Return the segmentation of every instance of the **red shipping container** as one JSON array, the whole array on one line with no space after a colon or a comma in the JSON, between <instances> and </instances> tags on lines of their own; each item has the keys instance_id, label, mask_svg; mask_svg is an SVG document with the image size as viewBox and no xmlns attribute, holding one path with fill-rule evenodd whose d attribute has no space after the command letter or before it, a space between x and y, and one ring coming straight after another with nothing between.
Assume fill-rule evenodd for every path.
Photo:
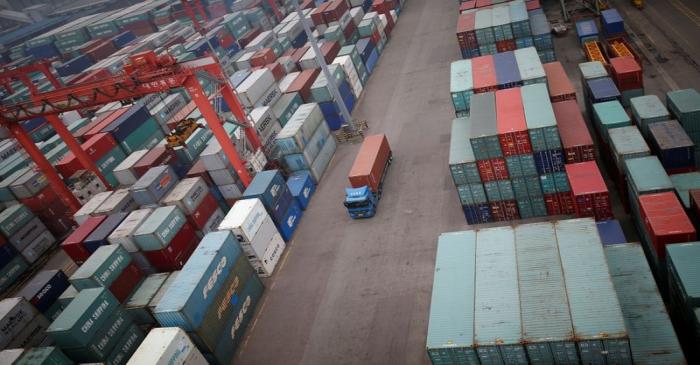
<instances>
[{"instance_id":1,"label":"red shipping container","mask_svg":"<svg viewBox=\"0 0 700 365\"><path fill-rule=\"evenodd\" d=\"M473 85L474 93L481 93L498 90L497 83L497 79L494 61L492 55L486 55L472 58L472 63Z\"/></svg>"},{"instance_id":2,"label":"red shipping container","mask_svg":"<svg viewBox=\"0 0 700 365\"><path fill-rule=\"evenodd\" d=\"M73 213L59 198L50 203L48 207L40 211L35 212L36 216L40 218L45 224L49 231L50 231L56 236L62 237L69 233L75 224L72 215Z\"/></svg>"},{"instance_id":3,"label":"red shipping container","mask_svg":"<svg viewBox=\"0 0 700 365\"><path fill-rule=\"evenodd\" d=\"M167 247L157 251L149 251L143 252L147 259L158 272L167 272L181 269L196 247L198 243L198 239L195 233L193 226L186 222Z\"/></svg>"},{"instance_id":4,"label":"red shipping container","mask_svg":"<svg viewBox=\"0 0 700 365\"><path fill-rule=\"evenodd\" d=\"M587 126L577 103L575 100L568 100L552 103L552 105L557 123L562 144L564 149L565 161L568 164L595 160L595 147Z\"/></svg>"},{"instance_id":5,"label":"red shipping container","mask_svg":"<svg viewBox=\"0 0 700 365\"><path fill-rule=\"evenodd\" d=\"M303 0L305 1L301 2L300 8L303 9L313 9L315 4L314 0Z\"/></svg>"},{"instance_id":6,"label":"red shipping container","mask_svg":"<svg viewBox=\"0 0 700 365\"><path fill-rule=\"evenodd\" d=\"M140 268L133 262L128 265L109 287L110 292L115 296L120 303L125 303L126 300L141 282L143 278L143 273Z\"/></svg>"},{"instance_id":7,"label":"red shipping container","mask_svg":"<svg viewBox=\"0 0 700 365\"><path fill-rule=\"evenodd\" d=\"M471 13L463 14L459 15L456 33L458 41L460 48L465 49L474 48L478 47L478 44L474 28L475 26L475 13Z\"/></svg>"},{"instance_id":8,"label":"red shipping container","mask_svg":"<svg viewBox=\"0 0 700 365\"><path fill-rule=\"evenodd\" d=\"M530 0L526 1L526 7L528 11L539 9L541 8L541 6L539 0Z\"/></svg>"},{"instance_id":9,"label":"red shipping container","mask_svg":"<svg viewBox=\"0 0 700 365\"><path fill-rule=\"evenodd\" d=\"M379 30L378 29L374 31L370 37L370 38L375 45L380 43L383 39L382 35L381 35Z\"/></svg>"},{"instance_id":10,"label":"red shipping container","mask_svg":"<svg viewBox=\"0 0 700 365\"><path fill-rule=\"evenodd\" d=\"M346 0L333 0L324 8L322 13L326 24L333 22L339 22L342 17L349 9Z\"/></svg>"},{"instance_id":11,"label":"red shipping container","mask_svg":"<svg viewBox=\"0 0 700 365\"><path fill-rule=\"evenodd\" d=\"M560 192L562 193L545 194L544 199L548 215L552 216L561 215L566 215L575 214L575 205L572 196L570 192Z\"/></svg>"},{"instance_id":12,"label":"red shipping container","mask_svg":"<svg viewBox=\"0 0 700 365\"><path fill-rule=\"evenodd\" d=\"M501 53L504 52L513 51L517 49L517 45L514 39L511 39L507 40L497 41L496 44L497 52Z\"/></svg>"},{"instance_id":13,"label":"red shipping container","mask_svg":"<svg viewBox=\"0 0 700 365\"><path fill-rule=\"evenodd\" d=\"M577 217L593 217L598 221L611 219L613 218L611 205L607 188L595 161L585 162L565 165L566 171L573 195Z\"/></svg>"},{"instance_id":14,"label":"red shipping container","mask_svg":"<svg viewBox=\"0 0 700 365\"><path fill-rule=\"evenodd\" d=\"M90 217L79 226L62 242L60 246L67 255L77 264L82 264L92 254L84 247L83 243L84 239L88 237L108 216L102 215L100 216Z\"/></svg>"},{"instance_id":15,"label":"red shipping container","mask_svg":"<svg viewBox=\"0 0 700 365\"><path fill-rule=\"evenodd\" d=\"M100 133L93 136L80 146L87 153L91 161L96 162L107 153L117 146L116 142L112 136L108 133ZM65 178L69 178L78 171L84 168L78 159L70 151L56 164L56 168L61 175Z\"/></svg>"},{"instance_id":16,"label":"red shipping container","mask_svg":"<svg viewBox=\"0 0 700 365\"><path fill-rule=\"evenodd\" d=\"M491 210L492 219L495 221L507 221L520 219L516 200L509 200L507 201L503 201L491 202L489 203Z\"/></svg>"},{"instance_id":17,"label":"red shipping container","mask_svg":"<svg viewBox=\"0 0 700 365\"><path fill-rule=\"evenodd\" d=\"M143 175L151 168L156 166L173 164L177 160L177 156L173 150L168 149L163 146L156 146L135 163L132 169L137 176L137 178Z\"/></svg>"},{"instance_id":18,"label":"red shipping container","mask_svg":"<svg viewBox=\"0 0 700 365\"><path fill-rule=\"evenodd\" d=\"M264 66L275 61L276 59L274 52L271 48L264 48L254 53L250 60L250 64L253 66Z\"/></svg>"},{"instance_id":19,"label":"red shipping container","mask_svg":"<svg viewBox=\"0 0 700 365\"><path fill-rule=\"evenodd\" d=\"M643 89L643 81L642 70L638 62L634 58L633 56L628 56L624 57L610 58L610 64L614 81L620 91L639 89Z\"/></svg>"},{"instance_id":20,"label":"red shipping container","mask_svg":"<svg viewBox=\"0 0 700 365\"><path fill-rule=\"evenodd\" d=\"M367 186L375 193L379 190L380 185L392 156L392 152L385 134L366 136L357 154L348 176L351 187L356 188Z\"/></svg>"},{"instance_id":21,"label":"red shipping container","mask_svg":"<svg viewBox=\"0 0 700 365\"><path fill-rule=\"evenodd\" d=\"M662 260L666 257L665 247L667 244L689 242L696 240L696 232L691 222L674 192L662 192L664 193L646 194L639 197L639 201L640 211L644 225L658 258Z\"/></svg>"},{"instance_id":22,"label":"red shipping container","mask_svg":"<svg viewBox=\"0 0 700 365\"><path fill-rule=\"evenodd\" d=\"M481 8L493 5L493 1L491 0L477 0L476 3L476 8Z\"/></svg>"},{"instance_id":23,"label":"red shipping container","mask_svg":"<svg viewBox=\"0 0 700 365\"><path fill-rule=\"evenodd\" d=\"M392 10L396 9L397 5L396 4L393 0L374 0L372 3L372 10L376 11L377 12L388 12Z\"/></svg>"},{"instance_id":24,"label":"red shipping container","mask_svg":"<svg viewBox=\"0 0 700 365\"><path fill-rule=\"evenodd\" d=\"M575 214L575 205L574 198L571 192L558 192L557 195L562 213L563 214Z\"/></svg>"},{"instance_id":25,"label":"red shipping container","mask_svg":"<svg viewBox=\"0 0 700 365\"><path fill-rule=\"evenodd\" d=\"M503 158L495 158L493 159L485 160L481 160L477 161L477 166L482 182L487 182L497 180L505 180L509 179L509 176L505 159Z\"/></svg>"},{"instance_id":26,"label":"red shipping container","mask_svg":"<svg viewBox=\"0 0 700 365\"><path fill-rule=\"evenodd\" d=\"M547 84L551 102L557 102L567 100L576 100L576 93L574 88L563 67L559 61L543 64L547 79Z\"/></svg>"},{"instance_id":27,"label":"red shipping container","mask_svg":"<svg viewBox=\"0 0 700 365\"><path fill-rule=\"evenodd\" d=\"M286 93L299 92L304 102L308 103L313 102L311 95L311 87L315 81L321 69L318 68L314 69L308 69L300 72L296 79L290 84Z\"/></svg>"},{"instance_id":28,"label":"red shipping container","mask_svg":"<svg viewBox=\"0 0 700 365\"><path fill-rule=\"evenodd\" d=\"M532 153L532 149L526 124L524 111L522 103L520 88L497 90L495 94L496 106L496 121L499 140L503 154L507 156L526 154Z\"/></svg>"},{"instance_id":29,"label":"red shipping container","mask_svg":"<svg viewBox=\"0 0 700 365\"><path fill-rule=\"evenodd\" d=\"M58 197L53 186L47 186L35 195L29 198L19 199L20 203L21 203L28 207L32 212L40 211L44 209L56 200Z\"/></svg>"},{"instance_id":30,"label":"red shipping container","mask_svg":"<svg viewBox=\"0 0 700 365\"><path fill-rule=\"evenodd\" d=\"M117 109L109 113L105 113L105 116L100 116L99 121L97 124L87 131L85 132L83 137L87 140L97 134L101 133L103 129L108 126L116 120L122 115L126 113L130 108L126 107Z\"/></svg>"},{"instance_id":31,"label":"red shipping container","mask_svg":"<svg viewBox=\"0 0 700 365\"><path fill-rule=\"evenodd\" d=\"M344 36L346 40L349 40L353 34L357 29L357 27L354 21L349 21L347 25L343 31Z\"/></svg>"},{"instance_id":32,"label":"red shipping container","mask_svg":"<svg viewBox=\"0 0 700 365\"><path fill-rule=\"evenodd\" d=\"M256 37L262 32L261 28L257 27L256 27L251 30L245 35L239 39L239 45L243 48L244 48Z\"/></svg>"},{"instance_id":33,"label":"red shipping container","mask_svg":"<svg viewBox=\"0 0 700 365\"><path fill-rule=\"evenodd\" d=\"M476 0L467 0L469 1L462 2L460 6L460 13L466 10L468 10L476 8Z\"/></svg>"},{"instance_id":34,"label":"red shipping container","mask_svg":"<svg viewBox=\"0 0 700 365\"><path fill-rule=\"evenodd\" d=\"M281 80L286 74L284 69L280 63L278 62L275 62L265 65L265 68L269 69L272 72L273 76L277 82Z\"/></svg>"},{"instance_id":35,"label":"red shipping container","mask_svg":"<svg viewBox=\"0 0 700 365\"><path fill-rule=\"evenodd\" d=\"M340 43L336 41L331 42L325 42L321 44L320 49L322 53L327 64L331 64L338 54L340 50Z\"/></svg>"},{"instance_id":36,"label":"red shipping container","mask_svg":"<svg viewBox=\"0 0 700 365\"><path fill-rule=\"evenodd\" d=\"M293 49L293 53L291 54L291 58L294 63L300 68L300 67L299 63L301 59L311 46L306 45L298 49Z\"/></svg>"},{"instance_id":37,"label":"red shipping container","mask_svg":"<svg viewBox=\"0 0 700 365\"><path fill-rule=\"evenodd\" d=\"M323 13L325 10L330 4L329 2L324 2L315 8L310 14L313 24L317 26L326 24L326 22L324 18Z\"/></svg>"},{"instance_id":38,"label":"red shipping container","mask_svg":"<svg viewBox=\"0 0 700 365\"><path fill-rule=\"evenodd\" d=\"M200 230L204 229L208 220L218 207L217 203L213 195L209 192L197 208L193 214L187 216L188 221L197 229Z\"/></svg>"}]
</instances>

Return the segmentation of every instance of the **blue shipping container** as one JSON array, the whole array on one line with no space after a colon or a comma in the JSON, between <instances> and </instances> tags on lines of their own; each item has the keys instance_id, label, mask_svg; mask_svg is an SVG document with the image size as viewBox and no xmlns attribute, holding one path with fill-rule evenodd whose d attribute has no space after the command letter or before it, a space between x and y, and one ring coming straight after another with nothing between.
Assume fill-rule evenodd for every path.
<instances>
[{"instance_id":1,"label":"blue shipping container","mask_svg":"<svg viewBox=\"0 0 700 365\"><path fill-rule=\"evenodd\" d=\"M357 49L364 63L366 64L370 57L372 52L375 48L374 42L369 38L360 38L356 44Z\"/></svg>"},{"instance_id":2,"label":"blue shipping container","mask_svg":"<svg viewBox=\"0 0 700 365\"><path fill-rule=\"evenodd\" d=\"M17 254L16 250L12 244L6 242L6 243L1 246L0 247L0 269L5 267Z\"/></svg>"},{"instance_id":3,"label":"blue shipping container","mask_svg":"<svg viewBox=\"0 0 700 365\"><path fill-rule=\"evenodd\" d=\"M154 310L154 316L162 327L180 327L187 331L192 331L200 325L204 318L207 311L229 275L242 251L234 235L229 231L218 231L207 234L195 250L163 297Z\"/></svg>"},{"instance_id":4,"label":"blue shipping container","mask_svg":"<svg viewBox=\"0 0 700 365\"><path fill-rule=\"evenodd\" d=\"M607 35L619 34L625 32L623 19L617 10L613 8L614 9L608 9L601 12L601 24L603 33Z\"/></svg>"},{"instance_id":5,"label":"blue shipping container","mask_svg":"<svg viewBox=\"0 0 700 365\"><path fill-rule=\"evenodd\" d=\"M376 49L374 49L371 54L366 63L366 66L368 73L372 73L378 60L378 53Z\"/></svg>"},{"instance_id":6,"label":"blue shipping container","mask_svg":"<svg viewBox=\"0 0 700 365\"><path fill-rule=\"evenodd\" d=\"M309 203L311 197L315 191L316 187L313 177L307 169L302 171L298 171L294 173L288 178L287 183L288 188L291 194L299 204L302 210L306 209Z\"/></svg>"},{"instance_id":7,"label":"blue shipping container","mask_svg":"<svg viewBox=\"0 0 700 365\"><path fill-rule=\"evenodd\" d=\"M491 221L491 209L489 203L482 203L484 204L469 205L463 206L463 211L468 224L476 224L487 223Z\"/></svg>"},{"instance_id":8,"label":"blue shipping container","mask_svg":"<svg viewBox=\"0 0 700 365\"><path fill-rule=\"evenodd\" d=\"M593 40L596 41L598 40L598 29L596 23L594 19L589 19L576 22L576 29L579 40L581 44L587 41Z\"/></svg>"},{"instance_id":9,"label":"blue shipping container","mask_svg":"<svg viewBox=\"0 0 700 365\"><path fill-rule=\"evenodd\" d=\"M598 103L602 102L615 100L620 98L620 93L617 87L613 81L610 77L603 77L586 81L591 99L587 101L590 103Z\"/></svg>"},{"instance_id":10,"label":"blue shipping container","mask_svg":"<svg viewBox=\"0 0 700 365\"><path fill-rule=\"evenodd\" d=\"M535 162L535 165L539 174L542 175L547 173L558 172L564 171L564 158L562 150L549 150L545 151L535 152L533 154Z\"/></svg>"},{"instance_id":11,"label":"blue shipping container","mask_svg":"<svg viewBox=\"0 0 700 365\"><path fill-rule=\"evenodd\" d=\"M82 72L94 64L88 56L84 55L81 55L68 61L62 65L56 67L56 71L60 76L65 77L76 74Z\"/></svg>"},{"instance_id":12,"label":"blue shipping container","mask_svg":"<svg viewBox=\"0 0 700 365\"><path fill-rule=\"evenodd\" d=\"M122 212L120 213L116 213L109 216L96 228L92 232L82 243L89 252L95 252L100 246L109 244L107 238L121 223L130 212Z\"/></svg>"},{"instance_id":13,"label":"blue shipping container","mask_svg":"<svg viewBox=\"0 0 700 365\"><path fill-rule=\"evenodd\" d=\"M297 227L302 216L303 212L296 200L292 200L288 207L286 213L281 221L278 225L279 232L282 237L285 241L289 241Z\"/></svg>"},{"instance_id":14,"label":"blue shipping container","mask_svg":"<svg viewBox=\"0 0 700 365\"><path fill-rule=\"evenodd\" d=\"M625 236L621 226L618 220L610 220L606 221L596 222L597 227L599 235L604 246L605 245L618 244L627 243L627 240Z\"/></svg>"},{"instance_id":15,"label":"blue shipping container","mask_svg":"<svg viewBox=\"0 0 700 365\"><path fill-rule=\"evenodd\" d=\"M242 197L243 199L250 198L259 198L270 212L276 204L282 193L287 190L284 179L278 170L266 170L256 174L249 186L245 190Z\"/></svg>"},{"instance_id":16,"label":"blue shipping container","mask_svg":"<svg viewBox=\"0 0 700 365\"><path fill-rule=\"evenodd\" d=\"M119 49L122 48L137 38L134 35L131 31L126 31L110 39L114 46Z\"/></svg>"},{"instance_id":17,"label":"blue shipping container","mask_svg":"<svg viewBox=\"0 0 700 365\"><path fill-rule=\"evenodd\" d=\"M135 104L130 107L128 111L121 115L113 122L103 129L102 132L110 133L118 143L122 142L135 130L151 117L145 105Z\"/></svg>"},{"instance_id":18,"label":"blue shipping container","mask_svg":"<svg viewBox=\"0 0 700 365\"><path fill-rule=\"evenodd\" d=\"M522 84L521 76L520 76L517 63L514 54L511 50L510 52L498 53L493 56L496 72L498 87L500 89L512 88Z\"/></svg>"}]
</instances>

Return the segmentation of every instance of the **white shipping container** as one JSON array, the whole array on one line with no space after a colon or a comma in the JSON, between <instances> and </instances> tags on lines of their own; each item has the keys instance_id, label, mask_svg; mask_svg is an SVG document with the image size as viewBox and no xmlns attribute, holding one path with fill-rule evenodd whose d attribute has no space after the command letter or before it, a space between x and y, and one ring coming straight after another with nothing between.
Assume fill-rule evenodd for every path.
<instances>
[{"instance_id":1,"label":"white shipping container","mask_svg":"<svg viewBox=\"0 0 700 365\"><path fill-rule=\"evenodd\" d=\"M89 218L98 207L106 200L112 195L113 191L105 191L107 192L102 192L95 195L84 205L74 214L74 218L77 224L79 225Z\"/></svg>"},{"instance_id":2,"label":"white shipping container","mask_svg":"<svg viewBox=\"0 0 700 365\"><path fill-rule=\"evenodd\" d=\"M56 242L56 240L50 231L44 230L41 234L32 241L21 253L21 254L26 260L29 264L32 264Z\"/></svg>"},{"instance_id":3,"label":"white shipping container","mask_svg":"<svg viewBox=\"0 0 700 365\"><path fill-rule=\"evenodd\" d=\"M263 95L254 105L254 107L261 107L274 105L278 101L282 94L280 88L275 84L274 84L268 88Z\"/></svg>"},{"instance_id":4,"label":"white shipping container","mask_svg":"<svg viewBox=\"0 0 700 365\"><path fill-rule=\"evenodd\" d=\"M238 180L236 173L234 168L229 166L229 167L223 169L217 170L208 170L208 174L209 174L213 182L218 186L235 184Z\"/></svg>"},{"instance_id":5,"label":"white shipping container","mask_svg":"<svg viewBox=\"0 0 700 365\"><path fill-rule=\"evenodd\" d=\"M260 33L259 35L249 42L245 49L248 50L258 51L264 48L268 47L273 43L276 38L274 33L271 29Z\"/></svg>"},{"instance_id":6,"label":"white shipping container","mask_svg":"<svg viewBox=\"0 0 700 365\"><path fill-rule=\"evenodd\" d=\"M359 25L363 18L365 14L363 8L359 6L350 9L350 15L352 19L356 26ZM362 1L359 2L362 3Z\"/></svg>"},{"instance_id":7,"label":"white shipping container","mask_svg":"<svg viewBox=\"0 0 700 365\"><path fill-rule=\"evenodd\" d=\"M210 171L224 169L230 167L230 163L226 155L220 145L216 139L211 139L206 147L200 155L200 158L205 167L207 171Z\"/></svg>"},{"instance_id":8,"label":"white shipping container","mask_svg":"<svg viewBox=\"0 0 700 365\"><path fill-rule=\"evenodd\" d=\"M279 83L279 87L282 93L286 93L288 88L296 79L300 74L301 72L298 71L296 72L289 73L281 79Z\"/></svg>"},{"instance_id":9,"label":"white shipping container","mask_svg":"<svg viewBox=\"0 0 700 365\"><path fill-rule=\"evenodd\" d=\"M176 327L171 327L167 328L154 328L150 331L141 344L136 350L127 363L127 365L141 365L145 364L152 365L207 365L208 363L184 330Z\"/></svg>"},{"instance_id":10,"label":"white shipping container","mask_svg":"<svg viewBox=\"0 0 700 365\"><path fill-rule=\"evenodd\" d=\"M262 259L265 255L268 246L276 234L280 235L272 219L268 215L263 221L251 241L240 241L242 249L247 256Z\"/></svg>"},{"instance_id":11,"label":"white shipping container","mask_svg":"<svg viewBox=\"0 0 700 365\"><path fill-rule=\"evenodd\" d=\"M110 215L114 213L129 212L139 207L131 195L128 189L120 189L113 192L93 213L96 215Z\"/></svg>"},{"instance_id":12,"label":"white shipping container","mask_svg":"<svg viewBox=\"0 0 700 365\"><path fill-rule=\"evenodd\" d=\"M276 125L279 130L279 123L276 117L271 113L271 107L267 106L263 106L253 109L250 113L250 117L257 132L261 139L267 139L272 132L275 128Z\"/></svg>"},{"instance_id":13,"label":"white shipping container","mask_svg":"<svg viewBox=\"0 0 700 365\"><path fill-rule=\"evenodd\" d=\"M278 233L273 236L271 241L267 244L267 248L262 258L261 259L249 258L249 261L260 277L267 277L271 276L286 247L285 242Z\"/></svg>"},{"instance_id":14,"label":"white shipping container","mask_svg":"<svg viewBox=\"0 0 700 365\"><path fill-rule=\"evenodd\" d=\"M270 218L261 200L256 198L254 199L245 199L237 201L229 211L219 226L217 230L230 230L235 234L239 242L245 242L250 243L266 218Z\"/></svg>"},{"instance_id":15,"label":"white shipping container","mask_svg":"<svg viewBox=\"0 0 700 365\"><path fill-rule=\"evenodd\" d=\"M359 98L363 90L361 82L351 58L349 55L336 57L332 64L338 64L342 66L344 70L352 89L353 93L357 99Z\"/></svg>"},{"instance_id":16,"label":"white shipping container","mask_svg":"<svg viewBox=\"0 0 700 365\"><path fill-rule=\"evenodd\" d=\"M301 58L298 63L303 70L312 69L318 68L319 67L315 54L314 50L311 46L307 51ZM318 26L316 30L317 32L318 30Z\"/></svg>"},{"instance_id":17,"label":"white shipping container","mask_svg":"<svg viewBox=\"0 0 700 365\"><path fill-rule=\"evenodd\" d=\"M243 105L247 107L254 107L257 103L273 85L275 81L273 74L269 69L260 69L254 71L240 84L236 90Z\"/></svg>"},{"instance_id":18,"label":"white shipping container","mask_svg":"<svg viewBox=\"0 0 700 365\"><path fill-rule=\"evenodd\" d=\"M117 165L113 171L113 173L120 185L125 186L129 186L134 184L138 179L135 173L132 169L135 164L145 155L150 151L145 149L135 151L130 154L118 165Z\"/></svg>"},{"instance_id":19,"label":"white shipping container","mask_svg":"<svg viewBox=\"0 0 700 365\"><path fill-rule=\"evenodd\" d=\"M194 177L181 180L174 188L174 189L165 196L161 202L166 205L176 205L187 215L193 214L197 209L209 192L209 187L203 178L199 177Z\"/></svg>"},{"instance_id":20,"label":"white shipping container","mask_svg":"<svg viewBox=\"0 0 700 365\"><path fill-rule=\"evenodd\" d=\"M251 50L243 50L245 51L241 51L241 55L236 59L234 63L236 67L237 70L245 70L251 68L250 60L255 53L255 51Z\"/></svg>"},{"instance_id":21,"label":"white shipping container","mask_svg":"<svg viewBox=\"0 0 700 365\"><path fill-rule=\"evenodd\" d=\"M109 235L107 239L110 244L121 245L129 252L133 253L140 250L133 239L133 234L141 224L153 211L153 209L149 208L142 209L136 210L130 213L113 232Z\"/></svg>"},{"instance_id":22,"label":"white shipping container","mask_svg":"<svg viewBox=\"0 0 700 365\"><path fill-rule=\"evenodd\" d=\"M16 336L39 314L33 305L23 298L8 298L0 301L0 348L5 348L10 342Z\"/></svg>"}]
</instances>

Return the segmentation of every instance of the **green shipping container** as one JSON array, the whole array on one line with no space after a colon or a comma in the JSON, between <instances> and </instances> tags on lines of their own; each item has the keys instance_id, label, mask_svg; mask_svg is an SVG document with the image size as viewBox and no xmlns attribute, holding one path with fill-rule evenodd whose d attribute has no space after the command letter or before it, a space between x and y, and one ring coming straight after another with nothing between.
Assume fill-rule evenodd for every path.
<instances>
[{"instance_id":1,"label":"green shipping container","mask_svg":"<svg viewBox=\"0 0 700 365\"><path fill-rule=\"evenodd\" d=\"M450 91L454 108L456 112L469 110L471 97L473 93L473 86L472 67L471 60L462 60L451 63L451 72Z\"/></svg>"},{"instance_id":2,"label":"green shipping container","mask_svg":"<svg viewBox=\"0 0 700 365\"><path fill-rule=\"evenodd\" d=\"M28 222L34 218L34 214L23 204L18 204L4 210L0 214L0 232L6 237L11 237Z\"/></svg>"},{"instance_id":3,"label":"green shipping container","mask_svg":"<svg viewBox=\"0 0 700 365\"><path fill-rule=\"evenodd\" d=\"M470 141L469 142L470 121L469 117L455 118L452 125L450 146L449 163L451 174L455 185L459 185L477 183L481 183L480 176Z\"/></svg>"},{"instance_id":4,"label":"green shipping container","mask_svg":"<svg viewBox=\"0 0 700 365\"><path fill-rule=\"evenodd\" d=\"M299 93L295 92L293 93L284 93L276 103L272 106L272 110L273 114L277 117L281 127L284 127L299 107L301 105L304 103Z\"/></svg>"},{"instance_id":5,"label":"green shipping container","mask_svg":"<svg viewBox=\"0 0 700 365\"><path fill-rule=\"evenodd\" d=\"M117 308L107 319L104 325L98 331L87 346L79 348L65 348L64 351L71 359L81 362L100 362L105 360L110 354L117 344L133 323L131 316L121 308Z\"/></svg>"},{"instance_id":6,"label":"green shipping container","mask_svg":"<svg viewBox=\"0 0 700 365\"><path fill-rule=\"evenodd\" d=\"M18 255L4 266L0 271L0 292L4 292L8 288L13 285L18 278L30 267L22 255Z\"/></svg>"},{"instance_id":7,"label":"green shipping container","mask_svg":"<svg viewBox=\"0 0 700 365\"><path fill-rule=\"evenodd\" d=\"M674 116L688 132L696 132L700 131L700 94L694 89L685 89L668 92L666 102L668 108Z\"/></svg>"},{"instance_id":8,"label":"green shipping container","mask_svg":"<svg viewBox=\"0 0 700 365\"><path fill-rule=\"evenodd\" d=\"M606 102L593 104L593 116L596 128L601 136L605 140L606 144L610 144L609 137L609 130L615 128L623 127L632 125L632 122L628 115L619 101L615 100Z\"/></svg>"},{"instance_id":9,"label":"green shipping container","mask_svg":"<svg viewBox=\"0 0 700 365\"><path fill-rule=\"evenodd\" d=\"M673 185L678 196L686 209L691 209L691 203L690 198L689 191L692 190L700 189L700 172L689 172L691 173L675 174L669 176L669 177Z\"/></svg>"},{"instance_id":10,"label":"green shipping container","mask_svg":"<svg viewBox=\"0 0 700 365\"><path fill-rule=\"evenodd\" d=\"M481 183L476 183L472 184L458 185L457 189L460 199L462 205L469 205L486 203L488 201L484 187Z\"/></svg>"},{"instance_id":11,"label":"green shipping container","mask_svg":"<svg viewBox=\"0 0 700 365\"><path fill-rule=\"evenodd\" d=\"M134 324L135 325L130 326L126 333L122 336L121 340L117 344L112 352L107 359L105 363L112 365L121 365L126 364L138 347L143 341L145 337L144 333L140 330L138 326Z\"/></svg>"},{"instance_id":12,"label":"green shipping container","mask_svg":"<svg viewBox=\"0 0 700 365\"><path fill-rule=\"evenodd\" d=\"M649 125L658 122L669 120L670 116L669 112L659 98L655 95L647 95L633 98L630 101L632 113L636 123L643 135L647 137L649 136Z\"/></svg>"},{"instance_id":13,"label":"green shipping container","mask_svg":"<svg viewBox=\"0 0 700 365\"><path fill-rule=\"evenodd\" d=\"M141 283L128 300L125 306L125 310L131 315L136 324L156 324L155 320L151 314L148 305L171 274L169 273L160 273L150 275Z\"/></svg>"},{"instance_id":14,"label":"green shipping container","mask_svg":"<svg viewBox=\"0 0 700 365\"><path fill-rule=\"evenodd\" d=\"M175 152L181 160L190 163L195 162L211 137L212 133L210 129L205 127L197 129L185 142L186 146L184 147L179 147L175 148Z\"/></svg>"},{"instance_id":15,"label":"green shipping container","mask_svg":"<svg viewBox=\"0 0 700 365\"><path fill-rule=\"evenodd\" d=\"M12 192L9 186L14 183L16 180L29 171L29 167L25 167L17 170L10 175L6 178L0 181L0 201L4 202L8 202L13 201L17 199Z\"/></svg>"},{"instance_id":16,"label":"green shipping container","mask_svg":"<svg viewBox=\"0 0 700 365\"><path fill-rule=\"evenodd\" d=\"M150 118L140 126L120 143L120 145L126 154L128 154L141 149L149 149L153 147L165 137L160 126L154 118Z\"/></svg>"},{"instance_id":17,"label":"green shipping container","mask_svg":"<svg viewBox=\"0 0 700 365\"><path fill-rule=\"evenodd\" d=\"M107 319L119 308L119 304L116 298L105 288L93 288L81 290L75 298L49 327L46 332L54 341L59 346L63 348L78 348L87 346L102 327L107 323Z\"/></svg>"},{"instance_id":18,"label":"green shipping container","mask_svg":"<svg viewBox=\"0 0 700 365\"><path fill-rule=\"evenodd\" d=\"M132 258L122 245L105 245L98 248L78 269L69 279L70 282L76 289L81 290L89 288L104 287L109 287L119 276L122 272L131 262Z\"/></svg>"},{"instance_id":19,"label":"green shipping container","mask_svg":"<svg viewBox=\"0 0 700 365\"><path fill-rule=\"evenodd\" d=\"M669 191L673 190L673 185L665 170L656 156L648 156L639 158L629 159L625 161L625 169L629 184L632 188L632 192L636 195Z\"/></svg>"}]
</instances>

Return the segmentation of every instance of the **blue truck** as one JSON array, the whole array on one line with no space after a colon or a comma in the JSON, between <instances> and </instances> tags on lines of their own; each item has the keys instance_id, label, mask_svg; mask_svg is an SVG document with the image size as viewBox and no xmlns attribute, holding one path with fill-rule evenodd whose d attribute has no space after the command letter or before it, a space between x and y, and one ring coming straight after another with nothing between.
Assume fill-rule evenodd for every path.
<instances>
[{"instance_id":1,"label":"blue truck","mask_svg":"<svg viewBox=\"0 0 700 365\"><path fill-rule=\"evenodd\" d=\"M367 136L359 150L348 177L351 187L345 189L345 198L344 205L347 209L349 214L352 219L370 218L376 215L377 205L382 193L386 173L393 160L393 156L385 134Z\"/></svg>"}]
</instances>

